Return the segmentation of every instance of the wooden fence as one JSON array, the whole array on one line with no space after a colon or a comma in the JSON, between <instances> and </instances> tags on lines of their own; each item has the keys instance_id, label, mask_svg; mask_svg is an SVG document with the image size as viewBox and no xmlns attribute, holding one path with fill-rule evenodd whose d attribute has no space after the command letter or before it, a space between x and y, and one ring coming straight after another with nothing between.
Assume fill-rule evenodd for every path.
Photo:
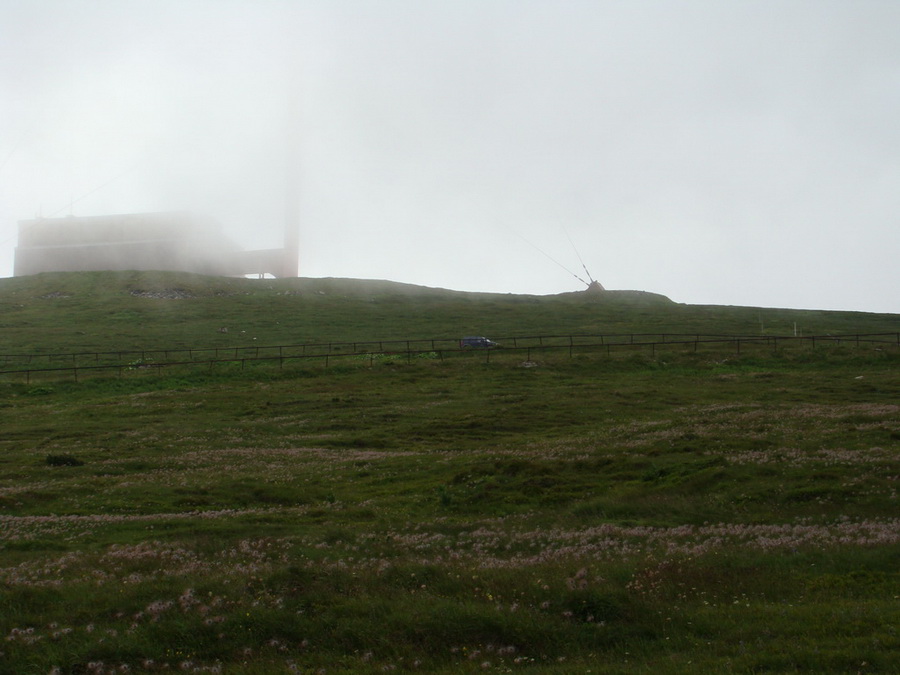
<instances>
[{"instance_id":1,"label":"wooden fence","mask_svg":"<svg viewBox=\"0 0 900 675\"><path fill-rule=\"evenodd\" d=\"M111 372L122 376L127 372L191 366L203 366L213 370L216 364L240 364L242 370L249 363L276 363L281 369L287 361L320 360L327 366L336 359L351 357L368 359L370 365L378 358L387 357L413 359L425 356L439 359L464 355L477 355L490 362L492 354L516 353L529 362L534 354L550 351L567 351L570 358L577 352L604 351L608 354L625 349L647 349L654 355L660 349L682 348L695 351L710 346L726 347L740 354L743 349L763 347L774 351L792 345L805 345L813 348L823 345L848 345L856 347L900 348L900 332L809 336L763 336L669 333L592 334L517 336L496 339L500 346L492 349L476 349L460 347L458 340L448 338L310 343L290 345L126 350L119 351L0 355L0 375L25 379L28 384L35 375L72 375L77 382L80 373Z\"/></svg>"}]
</instances>

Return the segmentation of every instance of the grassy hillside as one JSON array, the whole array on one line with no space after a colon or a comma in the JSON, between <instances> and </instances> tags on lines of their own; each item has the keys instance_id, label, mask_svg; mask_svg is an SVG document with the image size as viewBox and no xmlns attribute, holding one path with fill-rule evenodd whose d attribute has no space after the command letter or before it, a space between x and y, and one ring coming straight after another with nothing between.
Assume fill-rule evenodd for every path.
<instances>
[{"instance_id":1,"label":"grassy hillside","mask_svg":"<svg viewBox=\"0 0 900 675\"><path fill-rule=\"evenodd\" d=\"M91 378L0 379L0 673L224 672L251 673L511 672L515 673L900 672L900 522L897 515L900 433L900 347L845 343L741 350L721 347L534 353L527 362L513 350L411 359L392 357L265 365L137 369ZM0 353L56 352L345 340L584 332L713 332L751 334L836 333L898 331L897 315L685 306L648 293L572 294L544 297L467 294L387 283L340 280L246 281L175 274L50 274L0 282Z\"/></svg>"},{"instance_id":2,"label":"grassy hillside","mask_svg":"<svg viewBox=\"0 0 900 675\"><path fill-rule=\"evenodd\" d=\"M463 293L387 282L327 279L245 280L172 273L103 272L95 273L58 273L0 280L0 353L95 351L152 348L243 346L255 340L262 345L375 339L456 338L470 333L497 337L542 334L656 332L686 332L769 335L813 334L896 331L900 320L896 315L759 308L693 306L674 303L657 294L623 291L595 294L582 292L550 296L527 296Z\"/></svg>"}]
</instances>

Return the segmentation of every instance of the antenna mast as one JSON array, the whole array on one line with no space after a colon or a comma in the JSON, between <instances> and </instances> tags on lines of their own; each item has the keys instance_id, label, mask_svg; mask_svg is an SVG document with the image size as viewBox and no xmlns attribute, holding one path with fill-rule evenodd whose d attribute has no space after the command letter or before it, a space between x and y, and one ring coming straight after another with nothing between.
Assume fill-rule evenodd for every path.
<instances>
[{"instance_id":1,"label":"antenna mast","mask_svg":"<svg viewBox=\"0 0 900 675\"><path fill-rule=\"evenodd\" d=\"M588 283L579 278L579 280L586 284L589 290L605 290L601 284L592 277L579 253L565 227L563 227L564 232L581 264L590 282Z\"/></svg>"}]
</instances>

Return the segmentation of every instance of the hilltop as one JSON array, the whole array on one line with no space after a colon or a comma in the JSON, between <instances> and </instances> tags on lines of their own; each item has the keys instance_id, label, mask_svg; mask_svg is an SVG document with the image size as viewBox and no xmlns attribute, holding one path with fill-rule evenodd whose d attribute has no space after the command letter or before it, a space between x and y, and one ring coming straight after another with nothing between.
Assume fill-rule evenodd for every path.
<instances>
[{"instance_id":1,"label":"hilltop","mask_svg":"<svg viewBox=\"0 0 900 675\"><path fill-rule=\"evenodd\" d=\"M635 291L576 292L544 296L461 292L386 281L343 279L244 279L176 273L122 272L88 272L80 273L50 273L0 280L0 353L128 349L147 347L234 347L253 339L269 344L382 339L454 338L468 333L498 337L544 334L598 334L652 332L759 335L828 334L895 331L900 321L898 315L744 307L699 306L676 303L659 294Z\"/></svg>"}]
</instances>

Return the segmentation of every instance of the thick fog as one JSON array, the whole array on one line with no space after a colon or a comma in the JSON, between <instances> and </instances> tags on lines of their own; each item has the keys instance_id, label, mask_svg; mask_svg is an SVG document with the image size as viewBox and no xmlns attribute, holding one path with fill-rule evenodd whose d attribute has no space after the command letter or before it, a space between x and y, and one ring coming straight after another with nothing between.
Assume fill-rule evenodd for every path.
<instances>
[{"instance_id":1,"label":"thick fog","mask_svg":"<svg viewBox=\"0 0 900 675\"><path fill-rule=\"evenodd\" d=\"M654 291L686 303L900 312L900 3L893 0L652 1L556 0L0 0L0 276L11 276L18 219L183 210L213 217L245 249L281 246L287 192L295 192L300 224L300 275L385 279L462 290L544 294L581 290L587 271L607 288Z\"/></svg>"}]
</instances>

